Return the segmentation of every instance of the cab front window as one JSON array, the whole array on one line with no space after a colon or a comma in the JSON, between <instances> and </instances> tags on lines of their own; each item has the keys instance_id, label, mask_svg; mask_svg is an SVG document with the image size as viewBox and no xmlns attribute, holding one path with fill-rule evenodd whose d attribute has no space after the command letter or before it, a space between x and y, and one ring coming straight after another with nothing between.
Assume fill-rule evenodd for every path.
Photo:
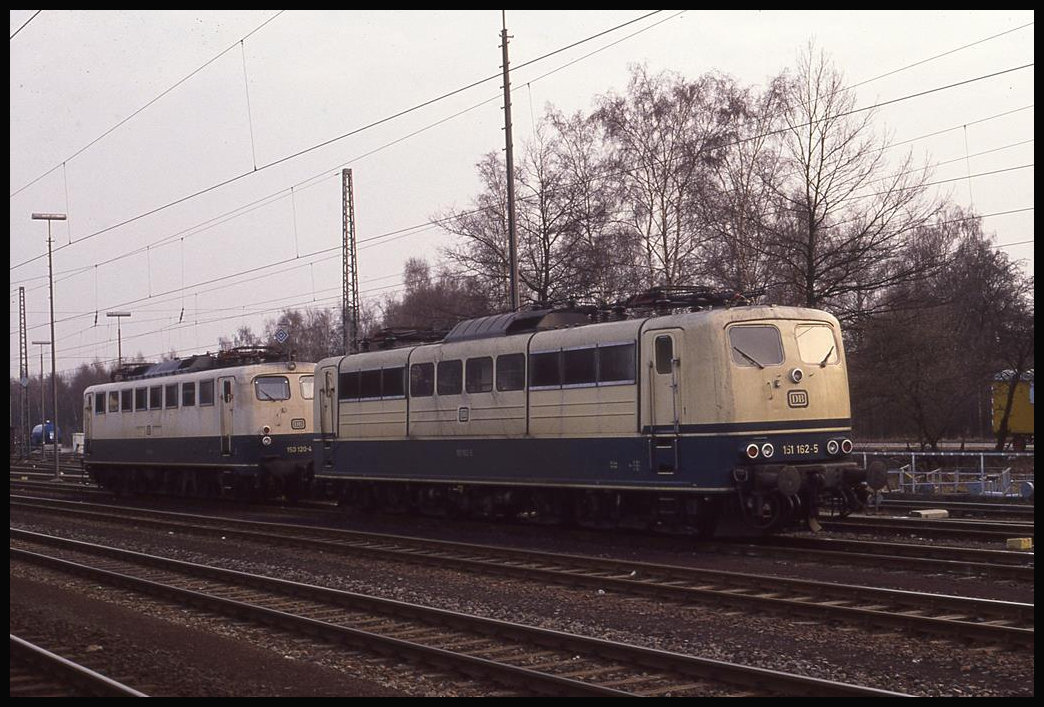
<instances>
[{"instance_id":1,"label":"cab front window","mask_svg":"<svg viewBox=\"0 0 1044 707\"><path fill-rule=\"evenodd\" d=\"M781 337L778 329L771 325L736 325L728 328L728 336L732 360L737 366L764 368L768 366L780 365L784 359Z\"/></svg>"},{"instance_id":2,"label":"cab front window","mask_svg":"<svg viewBox=\"0 0 1044 707\"><path fill-rule=\"evenodd\" d=\"M840 362L833 331L829 326L821 324L800 324L795 327L795 335L797 340L799 353L802 361L823 366Z\"/></svg>"},{"instance_id":3,"label":"cab front window","mask_svg":"<svg viewBox=\"0 0 1044 707\"><path fill-rule=\"evenodd\" d=\"M289 380L284 376L262 376L255 378L254 383L255 394L258 400L265 401L280 401L290 399L290 387Z\"/></svg>"}]
</instances>

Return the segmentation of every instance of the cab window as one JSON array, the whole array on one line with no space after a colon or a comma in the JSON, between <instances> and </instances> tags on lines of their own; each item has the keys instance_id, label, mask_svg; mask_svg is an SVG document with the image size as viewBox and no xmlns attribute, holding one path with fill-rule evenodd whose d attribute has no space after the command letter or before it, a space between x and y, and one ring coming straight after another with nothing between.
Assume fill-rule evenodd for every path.
<instances>
[{"instance_id":1,"label":"cab window","mask_svg":"<svg viewBox=\"0 0 1044 707\"><path fill-rule=\"evenodd\" d=\"M802 362L816 364L822 366L829 364L835 364L839 362L839 356L832 328L826 325L816 324L800 324L795 327L795 333L799 352Z\"/></svg>"},{"instance_id":2,"label":"cab window","mask_svg":"<svg viewBox=\"0 0 1044 707\"><path fill-rule=\"evenodd\" d=\"M258 400L267 401L278 401L290 399L290 387L288 379L283 376L262 376L254 379L254 384L255 394Z\"/></svg>"},{"instance_id":3,"label":"cab window","mask_svg":"<svg viewBox=\"0 0 1044 707\"><path fill-rule=\"evenodd\" d=\"M309 400L314 398L314 376L310 375L300 377L300 384L301 394L303 399Z\"/></svg>"},{"instance_id":4,"label":"cab window","mask_svg":"<svg viewBox=\"0 0 1044 707\"><path fill-rule=\"evenodd\" d=\"M728 328L728 338L732 360L737 366L764 368L768 366L780 365L784 359L782 344L779 330L773 325L738 325Z\"/></svg>"}]
</instances>

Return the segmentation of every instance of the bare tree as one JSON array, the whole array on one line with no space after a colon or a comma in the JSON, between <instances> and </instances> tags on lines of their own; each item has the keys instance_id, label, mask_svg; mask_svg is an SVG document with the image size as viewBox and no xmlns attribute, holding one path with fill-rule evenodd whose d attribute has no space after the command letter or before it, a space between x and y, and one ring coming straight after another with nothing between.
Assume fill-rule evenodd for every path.
<instances>
[{"instance_id":1,"label":"bare tree","mask_svg":"<svg viewBox=\"0 0 1044 707\"><path fill-rule=\"evenodd\" d=\"M842 319L855 315L860 293L873 292L890 285L928 276L928 272L910 266L906 253L911 237L937 213L939 205L927 197L928 168L915 166L912 153L895 163L886 159L891 141L874 133L873 110L856 110L854 93L845 87L841 73L810 45L800 58L796 77L786 87L787 108L784 144L788 175L776 185L778 219L772 231L770 254L782 265L781 280L794 303L830 309Z\"/></svg>"},{"instance_id":2,"label":"bare tree","mask_svg":"<svg viewBox=\"0 0 1044 707\"><path fill-rule=\"evenodd\" d=\"M263 341L261 337L253 332L249 325L241 325L236 331L232 338L223 337L219 337L219 346L221 350L227 350L247 346L258 346L263 345Z\"/></svg>"},{"instance_id":3,"label":"bare tree","mask_svg":"<svg viewBox=\"0 0 1044 707\"><path fill-rule=\"evenodd\" d=\"M877 300L878 313L862 328L860 340L850 356L854 400L860 413L882 421L889 431L912 430L923 444L934 447L942 438L976 436L981 433L984 393L1002 361L1024 368L1032 365L1032 313L1031 284L982 231L979 219L953 206L934 228L922 227L917 245L909 250L918 261L934 260L943 263L928 278L903 282L885 290Z\"/></svg>"},{"instance_id":4,"label":"bare tree","mask_svg":"<svg viewBox=\"0 0 1044 707\"><path fill-rule=\"evenodd\" d=\"M537 127L534 140L527 143L517 181L518 249L520 261L520 279L531 300L537 303L548 304L564 301L584 289L583 261L575 257L585 244L584 231L579 225L580 213L577 202L583 195L583 185L574 182L562 164L563 148L560 137L550 130L546 122Z\"/></svg>"},{"instance_id":5,"label":"bare tree","mask_svg":"<svg viewBox=\"0 0 1044 707\"><path fill-rule=\"evenodd\" d=\"M704 218L712 235L706 249L704 269L711 275L711 283L721 287L741 291L767 290L777 276L775 270L778 261L768 253L768 225L774 221L774 190L780 179L781 163L779 129L784 114L783 91L786 84L778 78L762 93L723 82L735 131L735 139L721 150L721 158L712 165L716 189L708 189L703 202Z\"/></svg>"},{"instance_id":6,"label":"bare tree","mask_svg":"<svg viewBox=\"0 0 1044 707\"><path fill-rule=\"evenodd\" d=\"M519 288L522 301L547 305L586 296L596 287L590 265L603 255L593 249L602 246L600 237L591 235L597 224L589 217L599 217L591 182L574 170L591 169L583 160L593 158L588 144L567 142L550 119L539 125L534 139L525 144L516 172L517 249L519 261ZM485 282L498 309L507 309L508 243L505 167L497 155L491 153L477 166L485 187L472 209L452 213L438 220L446 229L463 237L463 243L444 251L444 255L463 273L471 274ZM576 132L570 138L584 140Z\"/></svg>"},{"instance_id":7,"label":"bare tree","mask_svg":"<svg viewBox=\"0 0 1044 707\"><path fill-rule=\"evenodd\" d=\"M618 211L616 200L619 195L612 188L613 179L610 166L606 163L604 147L599 139L596 120L578 112L568 117L549 109L547 119L557 132L556 157L569 191L573 226L578 236L569 255L575 276L574 295L576 299L596 303L609 303L624 299L641 287L635 264L640 261L637 241L630 228L612 219Z\"/></svg>"},{"instance_id":8,"label":"bare tree","mask_svg":"<svg viewBox=\"0 0 1044 707\"><path fill-rule=\"evenodd\" d=\"M383 305L382 328L446 331L461 320L489 313L489 303L477 278L455 274L442 267L433 278L428 264L423 259L409 258L404 267L405 291L400 299L388 298Z\"/></svg>"},{"instance_id":9,"label":"bare tree","mask_svg":"<svg viewBox=\"0 0 1044 707\"><path fill-rule=\"evenodd\" d=\"M343 353L343 334L339 314L328 308L289 309L288 307L278 317L268 319L265 324L263 340L267 346L283 350L288 359L291 355L297 361L317 362L323 358ZM281 328L288 337L285 342L280 342L277 334Z\"/></svg>"},{"instance_id":10,"label":"bare tree","mask_svg":"<svg viewBox=\"0 0 1044 707\"><path fill-rule=\"evenodd\" d=\"M609 163L616 173L620 195L620 217L642 246L647 286L688 284L699 274L700 250L708 237L699 206L709 185L709 169L720 157L721 147L730 141L729 125L730 116L718 76L706 75L692 82L667 71L651 77L645 66L635 66L632 73L626 96L608 94L597 99L599 106L594 115L602 129L609 154Z\"/></svg>"},{"instance_id":11,"label":"bare tree","mask_svg":"<svg viewBox=\"0 0 1044 707\"><path fill-rule=\"evenodd\" d=\"M509 224L507 205L506 167L495 152L490 152L476 166L485 189L477 195L473 206L467 210L455 211L432 219L448 231L463 238L458 245L443 250L444 257L457 266L458 271L472 275L485 284L489 301L496 310L510 309L510 291Z\"/></svg>"}]
</instances>

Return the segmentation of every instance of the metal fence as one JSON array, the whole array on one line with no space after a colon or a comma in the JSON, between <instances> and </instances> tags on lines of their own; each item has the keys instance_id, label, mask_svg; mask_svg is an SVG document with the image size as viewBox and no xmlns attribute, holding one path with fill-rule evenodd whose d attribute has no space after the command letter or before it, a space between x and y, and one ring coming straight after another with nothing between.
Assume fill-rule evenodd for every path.
<instances>
[{"instance_id":1,"label":"metal fence","mask_svg":"<svg viewBox=\"0 0 1044 707\"><path fill-rule=\"evenodd\" d=\"M1033 452L1005 452L971 451L949 452L865 450L856 452L866 466L876 458L885 461L888 471L888 491L902 493L953 493L986 496L1021 498L1032 497L1034 488Z\"/></svg>"}]
</instances>

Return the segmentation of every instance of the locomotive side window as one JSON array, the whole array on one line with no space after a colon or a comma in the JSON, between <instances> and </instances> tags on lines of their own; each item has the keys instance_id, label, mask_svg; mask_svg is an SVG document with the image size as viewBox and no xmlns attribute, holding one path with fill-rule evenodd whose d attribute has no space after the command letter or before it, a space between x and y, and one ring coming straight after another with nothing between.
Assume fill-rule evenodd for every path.
<instances>
[{"instance_id":1,"label":"locomotive side window","mask_svg":"<svg viewBox=\"0 0 1044 707\"><path fill-rule=\"evenodd\" d=\"M782 364L784 358L780 334L776 326L766 325L737 325L729 328L728 333L730 349L733 361L739 366L764 368L769 366Z\"/></svg>"},{"instance_id":2,"label":"locomotive side window","mask_svg":"<svg viewBox=\"0 0 1044 707\"><path fill-rule=\"evenodd\" d=\"M211 378L210 380L204 380L199 382L199 406L212 406L214 403L214 382Z\"/></svg>"},{"instance_id":3,"label":"locomotive side window","mask_svg":"<svg viewBox=\"0 0 1044 707\"><path fill-rule=\"evenodd\" d=\"M143 411L148 409L148 389L143 387L134 389L134 407L136 411Z\"/></svg>"},{"instance_id":4,"label":"locomotive side window","mask_svg":"<svg viewBox=\"0 0 1044 707\"><path fill-rule=\"evenodd\" d=\"M129 388L121 391L121 408L123 412L131 412L133 409L133 389Z\"/></svg>"},{"instance_id":5,"label":"locomotive side window","mask_svg":"<svg viewBox=\"0 0 1044 707\"><path fill-rule=\"evenodd\" d=\"M665 335L655 338L654 349L655 366L657 374L666 374L671 373L672 369L673 356L673 338Z\"/></svg>"},{"instance_id":6,"label":"locomotive side window","mask_svg":"<svg viewBox=\"0 0 1044 707\"><path fill-rule=\"evenodd\" d=\"M119 412L119 391L110 391L108 394L108 412Z\"/></svg>"},{"instance_id":7,"label":"locomotive side window","mask_svg":"<svg viewBox=\"0 0 1044 707\"><path fill-rule=\"evenodd\" d=\"M149 388L149 409L158 409L162 408L162 386L154 386Z\"/></svg>"},{"instance_id":8,"label":"locomotive side window","mask_svg":"<svg viewBox=\"0 0 1044 707\"><path fill-rule=\"evenodd\" d=\"M359 399L376 399L381 397L381 372L379 368L374 370L362 371L360 377Z\"/></svg>"},{"instance_id":9,"label":"locomotive side window","mask_svg":"<svg viewBox=\"0 0 1044 707\"><path fill-rule=\"evenodd\" d=\"M405 366L383 369L373 369L364 371L341 373L339 377L338 400L374 400L405 397ZM310 376L306 398L314 397L314 378Z\"/></svg>"},{"instance_id":10,"label":"locomotive side window","mask_svg":"<svg viewBox=\"0 0 1044 707\"><path fill-rule=\"evenodd\" d=\"M184 407L195 406L196 396L196 386L195 382L183 382L181 391L182 395L181 404Z\"/></svg>"},{"instance_id":11,"label":"locomotive side window","mask_svg":"<svg viewBox=\"0 0 1044 707\"><path fill-rule=\"evenodd\" d=\"M290 389L289 380L283 376L259 376L254 381L255 394L258 400L267 401L278 401L290 399Z\"/></svg>"},{"instance_id":12,"label":"locomotive side window","mask_svg":"<svg viewBox=\"0 0 1044 707\"><path fill-rule=\"evenodd\" d=\"M550 352L534 353L530 355L530 387L534 388L545 387L557 387L561 385L561 372L559 351Z\"/></svg>"},{"instance_id":13,"label":"locomotive side window","mask_svg":"<svg viewBox=\"0 0 1044 707\"><path fill-rule=\"evenodd\" d=\"M95 396L95 404L94 409L96 414L105 414L105 401L106 397L104 392L98 392Z\"/></svg>"},{"instance_id":14,"label":"locomotive side window","mask_svg":"<svg viewBox=\"0 0 1044 707\"><path fill-rule=\"evenodd\" d=\"M806 363L813 363L824 367L827 363L835 364L839 362L839 358L832 328L826 325L816 324L800 324L795 327L795 335L797 340L799 353L802 361Z\"/></svg>"},{"instance_id":15,"label":"locomotive side window","mask_svg":"<svg viewBox=\"0 0 1044 707\"><path fill-rule=\"evenodd\" d=\"M165 385L164 397L166 408L178 408L178 389L179 387L177 383Z\"/></svg>"},{"instance_id":16,"label":"locomotive side window","mask_svg":"<svg viewBox=\"0 0 1044 707\"><path fill-rule=\"evenodd\" d=\"M469 393L473 393L488 392L492 390L493 384L493 360L491 357L467 358L465 370L465 390Z\"/></svg>"},{"instance_id":17,"label":"locomotive side window","mask_svg":"<svg viewBox=\"0 0 1044 707\"><path fill-rule=\"evenodd\" d=\"M436 380L437 386L437 391L439 395L460 395L462 388L462 381L463 373L462 360L447 360L438 363Z\"/></svg>"},{"instance_id":18,"label":"locomotive side window","mask_svg":"<svg viewBox=\"0 0 1044 707\"><path fill-rule=\"evenodd\" d=\"M607 346L598 348L598 383L633 383L635 379L635 343Z\"/></svg>"},{"instance_id":19,"label":"locomotive side window","mask_svg":"<svg viewBox=\"0 0 1044 707\"><path fill-rule=\"evenodd\" d=\"M498 356L496 360L496 387L498 391L504 391L523 390L525 382L525 355L521 353Z\"/></svg>"},{"instance_id":20,"label":"locomotive side window","mask_svg":"<svg viewBox=\"0 0 1044 707\"><path fill-rule=\"evenodd\" d=\"M339 374L338 387L338 399L345 400L357 399L361 396L359 395L360 383L360 373L356 371L354 372L343 372Z\"/></svg>"},{"instance_id":21,"label":"locomotive side window","mask_svg":"<svg viewBox=\"0 0 1044 707\"><path fill-rule=\"evenodd\" d=\"M562 381L564 385L590 385L596 383L596 349L592 348L566 350L562 352Z\"/></svg>"},{"instance_id":22,"label":"locomotive side window","mask_svg":"<svg viewBox=\"0 0 1044 707\"><path fill-rule=\"evenodd\" d=\"M382 398L400 398L405 396L405 367L396 367L392 368L382 369L381 382L381 394Z\"/></svg>"},{"instance_id":23,"label":"locomotive side window","mask_svg":"<svg viewBox=\"0 0 1044 707\"><path fill-rule=\"evenodd\" d=\"M433 363L420 363L411 365L410 370L410 393L411 397L428 397L433 395L434 391L435 371Z\"/></svg>"},{"instance_id":24,"label":"locomotive side window","mask_svg":"<svg viewBox=\"0 0 1044 707\"><path fill-rule=\"evenodd\" d=\"M530 355L530 388L549 388L567 386L596 386L607 384L634 383L636 379L635 366L636 344L627 343L535 353ZM670 337L659 337L665 339L671 344ZM670 360L668 355L667 363L669 372Z\"/></svg>"}]
</instances>

